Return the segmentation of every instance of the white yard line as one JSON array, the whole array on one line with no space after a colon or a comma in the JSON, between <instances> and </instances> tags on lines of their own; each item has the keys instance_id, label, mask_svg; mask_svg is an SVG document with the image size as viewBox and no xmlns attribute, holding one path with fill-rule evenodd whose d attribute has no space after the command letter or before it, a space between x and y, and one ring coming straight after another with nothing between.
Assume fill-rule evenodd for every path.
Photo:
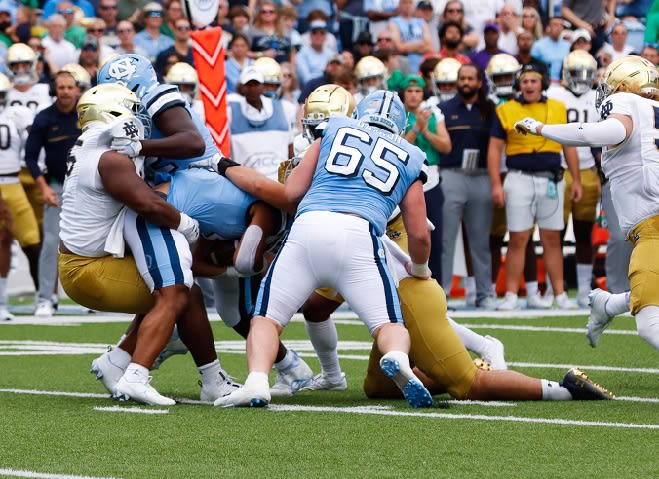
<instances>
[{"instance_id":1,"label":"white yard line","mask_svg":"<svg viewBox=\"0 0 659 479\"><path fill-rule=\"evenodd\" d=\"M111 477L84 476L76 475L55 474L49 473L42 473L34 471L18 470L7 468L0 468L0 476L17 477L47 479L115 479Z\"/></svg>"},{"instance_id":2,"label":"white yard line","mask_svg":"<svg viewBox=\"0 0 659 479\"><path fill-rule=\"evenodd\" d=\"M323 412L352 414L375 415L409 417L418 417L438 419L485 421L559 425L590 427L618 428L659 430L659 424L642 424L594 421L587 421L563 419L537 418L506 416L497 416L424 412L389 410L380 407L374 408L368 406L364 407L332 407L288 405L270 405L269 409L274 411L315 412Z\"/></svg>"},{"instance_id":3,"label":"white yard line","mask_svg":"<svg viewBox=\"0 0 659 479\"><path fill-rule=\"evenodd\" d=\"M135 413L142 414L149 414L153 415L162 414L168 414L170 409L146 409L138 407L123 407L119 406L101 407L98 406L93 408L95 410L105 412Z\"/></svg>"}]
</instances>

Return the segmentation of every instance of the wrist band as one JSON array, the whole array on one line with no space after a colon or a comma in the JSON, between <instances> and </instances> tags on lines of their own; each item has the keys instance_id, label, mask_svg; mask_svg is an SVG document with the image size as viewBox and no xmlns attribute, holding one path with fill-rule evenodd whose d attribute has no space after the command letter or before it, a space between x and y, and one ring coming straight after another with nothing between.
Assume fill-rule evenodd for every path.
<instances>
[{"instance_id":1,"label":"wrist band","mask_svg":"<svg viewBox=\"0 0 659 479\"><path fill-rule=\"evenodd\" d=\"M411 273L413 276L422 278L429 277L431 273L428 266L428 260L424 264L419 264L412 262L411 269Z\"/></svg>"}]
</instances>

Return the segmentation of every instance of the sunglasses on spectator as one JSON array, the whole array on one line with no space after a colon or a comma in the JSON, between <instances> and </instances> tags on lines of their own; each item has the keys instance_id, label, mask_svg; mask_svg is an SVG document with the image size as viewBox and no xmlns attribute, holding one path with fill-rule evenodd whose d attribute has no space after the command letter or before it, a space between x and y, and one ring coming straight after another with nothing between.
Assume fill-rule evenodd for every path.
<instances>
[{"instance_id":1,"label":"sunglasses on spectator","mask_svg":"<svg viewBox=\"0 0 659 479\"><path fill-rule=\"evenodd\" d=\"M260 13L263 14L273 14L277 12L274 10L261 10Z\"/></svg>"},{"instance_id":2,"label":"sunglasses on spectator","mask_svg":"<svg viewBox=\"0 0 659 479\"><path fill-rule=\"evenodd\" d=\"M290 73L283 73L283 77L286 78L292 78L292 74Z\"/></svg>"},{"instance_id":3,"label":"sunglasses on spectator","mask_svg":"<svg viewBox=\"0 0 659 479\"><path fill-rule=\"evenodd\" d=\"M163 17L163 13L160 11L148 11L144 13L146 17Z\"/></svg>"},{"instance_id":4,"label":"sunglasses on spectator","mask_svg":"<svg viewBox=\"0 0 659 479\"><path fill-rule=\"evenodd\" d=\"M127 28L129 29L119 29L118 28L117 33L121 34L122 33L127 33L132 32L135 30L131 28Z\"/></svg>"},{"instance_id":5,"label":"sunglasses on spectator","mask_svg":"<svg viewBox=\"0 0 659 479\"><path fill-rule=\"evenodd\" d=\"M99 8L102 10L115 10L117 9L117 5L99 5Z\"/></svg>"},{"instance_id":6,"label":"sunglasses on spectator","mask_svg":"<svg viewBox=\"0 0 659 479\"><path fill-rule=\"evenodd\" d=\"M190 30L190 26L188 25L179 25L181 26L176 26L176 29L179 31L188 31Z\"/></svg>"},{"instance_id":7,"label":"sunglasses on spectator","mask_svg":"<svg viewBox=\"0 0 659 479\"><path fill-rule=\"evenodd\" d=\"M74 12L72 8L66 8L64 9L58 10L57 13L62 14L73 14Z\"/></svg>"},{"instance_id":8,"label":"sunglasses on spectator","mask_svg":"<svg viewBox=\"0 0 659 479\"><path fill-rule=\"evenodd\" d=\"M463 13L463 9L455 8L450 8L446 10L448 14L449 13Z\"/></svg>"},{"instance_id":9,"label":"sunglasses on spectator","mask_svg":"<svg viewBox=\"0 0 659 479\"><path fill-rule=\"evenodd\" d=\"M88 28L87 31L89 33L104 33L105 31L105 29L101 28Z\"/></svg>"},{"instance_id":10,"label":"sunglasses on spectator","mask_svg":"<svg viewBox=\"0 0 659 479\"><path fill-rule=\"evenodd\" d=\"M96 52L98 48L94 45L83 45L81 48L82 51L92 51Z\"/></svg>"}]
</instances>

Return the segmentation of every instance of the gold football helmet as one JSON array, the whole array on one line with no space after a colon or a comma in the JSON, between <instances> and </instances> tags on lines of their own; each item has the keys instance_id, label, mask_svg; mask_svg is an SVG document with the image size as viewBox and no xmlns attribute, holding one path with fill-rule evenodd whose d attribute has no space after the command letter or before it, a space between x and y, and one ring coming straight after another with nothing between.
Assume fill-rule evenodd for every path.
<instances>
[{"instance_id":1,"label":"gold football helmet","mask_svg":"<svg viewBox=\"0 0 659 479\"><path fill-rule=\"evenodd\" d=\"M511 97L514 93L515 76L520 69L520 64L514 56L507 54L497 54L492 56L486 68L486 75L490 91L498 97L503 98Z\"/></svg>"},{"instance_id":2,"label":"gold football helmet","mask_svg":"<svg viewBox=\"0 0 659 479\"><path fill-rule=\"evenodd\" d=\"M83 93L91 88L91 77L89 73L79 64L74 63L70 63L61 67L60 71L64 71L70 73L75 79L77 84Z\"/></svg>"},{"instance_id":3,"label":"gold football helmet","mask_svg":"<svg viewBox=\"0 0 659 479\"><path fill-rule=\"evenodd\" d=\"M12 86L10 81L6 75L0 73L0 107L3 108L6 106L7 96L8 91L10 90Z\"/></svg>"},{"instance_id":4,"label":"gold football helmet","mask_svg":"<svg viewBox=\"0 0 659 479\"><path fill-rule=\"evenodd\" d=\"M136 95L131 91L125 87L119 84L112 84L108 83L95 86L83 94L80 98L77 104L77 109L80 125L83 130L87 129L92 122L99 121L106 124L113 123L117 118L127 115L136 116L140 110L141 105Z\"/></svg>"},{"instance_id":5,"label":"gold football helmet","mask_svg":"<svg viewBox=\"0 0 659 479\"><path fill-rule=\"evenodd\" d=\"M191 105L196 97L199 83L198 79L198 75L195 69L190 64L183 62L179 62L171 66L164 78L166 83L176 85L182 94Z\"/></svg>"},{"instance_id":6,"label":"gold football helmet","mask_svg":"<svg viewBox=\"0 0 659 479\"><path fill-rule=\"evenodd\" d=\"M308 96L303 108L303 115L302 119L303 133L309 141L313 141L318 135L316 129L322 122L326 121L333 115L350 117L355 109L355 102L353 96L346 90L342 87L332 84L326 84L317 88Z\"/></svg>"},{"instance_id":7,"label":"gold football helmet","mask_svg":"<svg viewBox=\"0 0 659 479\"><path fill-rule=\"evenodd\" d=\"M382 90L386 89L387 69L383 62L374 56L369 55L360 59L355 66L354 71L359 91L365 96L377 90Z\"/></svg>"},{"instance_id":8,"label":"gold football helmet","mask_svg":"<svg viewBox=\"0 0 659 479\"><path fill-rule=\"evenodd\" d=\"M563 69L562 76L563 80L567 85L568 89L577 95L581 95L592 89L596 79L597 71L597 62L594 57L584 50L574 50L566 56L563 65Z\"/></svg>"},{"instance_id":9,"label":"gold football helmet","mask_svg":"<svg viewBox=\"0 0 659 479\"><path fill-rule=\"evenodd\" d=\"M268 57L261 57L254 61L253 66L257 68L263 75L264 79L264 95L273 98L277 98L281 96L283 77L283 75L280 64L272 58Z\"/></svg>"},{"instance_id":10,"label":"gold football helmet","mask_svg":"<svg viewBox=\"0 0 659 479\"><path fill-rule=\"evenodd\" d=\"M33 49L24 43L16 43L8 48L5 59L9 76L15 85L24 85L30 83L35 82L37 78L36 73L36 68L37 56Z\"/></svg>"},{"instance_id":11,"label":"gold football helmet","mask_svg":"<svg viewBox=\"0 0 659 479\"><path fill-rule=\"evenodd\" d=\"M438 90L438 95L440 103L451 99L457 94L457 83L458 71L462 64L457 60L453 58L444 58L437 63L432 73L432 79Z\"/></svg>"},{"instance_id":12,"label":"gold football helmet","mask_svg":"<svg viewBox=\"0 0 659 479\"><path fill-rule=\"evenodd\" d=\"M607 67L602 80L598 87L597 92L596 106L598 109L607 97L618 92L628 92L637 94L644 97L655 98L659 97L659 73L655 65L649 61L639 56L633 55L628 55L613 62Z\"/></svg>"}]
</instances>

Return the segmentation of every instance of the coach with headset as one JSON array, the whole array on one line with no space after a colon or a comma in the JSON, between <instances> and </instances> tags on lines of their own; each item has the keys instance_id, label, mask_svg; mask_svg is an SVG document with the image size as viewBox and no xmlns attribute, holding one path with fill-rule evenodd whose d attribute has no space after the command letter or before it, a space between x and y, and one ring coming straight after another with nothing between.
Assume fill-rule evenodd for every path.
<instances>
[{"instance_id":1,"label":"coach with headset","mask_svg":"<svg viewBox=\"0 0 659 479\"><path fill-rule=\"evenodd\" d=\"M538 223L545 265L551 281L558 307L562 309L572 309L575 305L568 300L563 283L563 260L560 235L563 228L563 207L565 186L560 154L562 148L571 176L576 179L571 188L572 202L579 202L583 192L579 177L579 165L575 147L567 147L541 137L531 137L516 133L514 123L528 116L547 124L561 124L567 122L566 107L564 103L546 97L543 92L550 85L547 72L543 65L529 64L523 66L517 74L515 86L517 93L513 99L497 107L488 148L488 169L492 190L492 198L495 206L506 208L510 236L506 261L506 294L498 309L507 310L517 309L517 295L525 258L524 253L534 222ZM500 160L505 147L507 173L503 186L500 175Z\"/></svg>"}]
</instances>

